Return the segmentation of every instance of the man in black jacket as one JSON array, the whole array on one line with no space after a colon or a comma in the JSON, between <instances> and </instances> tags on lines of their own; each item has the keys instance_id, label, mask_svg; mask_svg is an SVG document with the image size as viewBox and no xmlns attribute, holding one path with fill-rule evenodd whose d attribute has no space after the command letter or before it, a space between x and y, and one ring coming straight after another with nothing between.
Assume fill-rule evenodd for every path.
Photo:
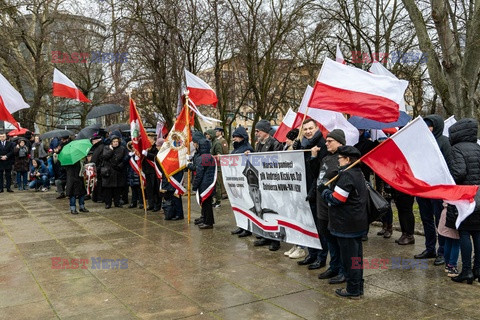
<instances>
[{"instance_id":1,"label":"man in black jacket","mask_svg":"<svg viewBox=\"0 0 480 320\"><path fill-rule=\"evenodd\" d=\"M260 120L255 127L255 134L257 138L257 142L255 146L255 152L262 152L281 151L283 148L282 144L270 135L271 127L270 123L266 120ZM280 247L280 242L276 240L272 240L264 238L260 238L254 242L254 246L260 246L269 245L269 251L277 251Z\"/></svg>"},{"instance_id":2,"label":"man in black jacket","mask_svg":"<svg viewBox=\"0 0 480 320\"><path fill-rule=\"evenodd\" d=\"M156 157L158 150L155 143L156 139L156 133L148 133L148 137L152 145L150 149L142 151L144 158L142 162L142 169L145 174L146 180L146 187L145 185L146 196L148 200L148 205L147 210L150 210L154 212L157 212L161 210L161 208L163 197L159 190L160 180L157 176L155 165Z\"/></svg>"},{"instance_id":3,"label":"man in black jacket","mask_svg":"<svg viewBox=\"0 0 480 320\"><path fill-rule=\"evenodd\" d=\"M308 150L314 147L319 147L316 158L321 161L328 153L322 133L319 129L317 123L312 119L308 119L303 122L302 126L303 136L301 140L297 139L293 144L293 149L297 150L301 149ZM310 164L311 155L311 151L304 151L307 192L308 195L307 200L309 203L317 230L320 230L319 226L320 224L317 216L315 187L316 183L315 178L319 176L318 167L313 171ZM323 249L308 248L308 254L304 260L296 262L300 265L308 265L308 269L312 270L321 268L325 266L328 253L327 246L327 242L325 236L319 232L320 241Z\"/></svg>"},{"instance_id":4,"label":"man in black jacket","mask_svg":"<svg viewBox=\"0 0 480 320\"><path fill-rule=\"evenodd\" d=\"M12 166L14 162L14 144L11 142L6 140L6 134L1 132L0 137L0 185L1 183L0 189L0 193L4 191L4 185L6 188L7 192L14 192L11 189L11 174ZM4 183L4 173L6 178L6 186Z\"/></svg>"},{"instance_id":5,"label":"man in black jacket","mask_svg":"<svg viewBox=\"0 0 480 320\"><path fill-rule=\"evenodd\" d=\"M437 235L437 229L440 218L441 212L443 209L443 200L439 199L431 199L416 197L424 230L425 238L425 243L426 249L421 253L414 256L415 259L422 259L435 258L434 265L442 265L445 263L443 255L445 239L442 235L438 235L438 251L436 251ZM450 158L451 148L448 138L443 136L444 122L443 118L438 115L429 115L423 119L434 136L445 160L448 164Z\"/></svg>"}]
</instances>

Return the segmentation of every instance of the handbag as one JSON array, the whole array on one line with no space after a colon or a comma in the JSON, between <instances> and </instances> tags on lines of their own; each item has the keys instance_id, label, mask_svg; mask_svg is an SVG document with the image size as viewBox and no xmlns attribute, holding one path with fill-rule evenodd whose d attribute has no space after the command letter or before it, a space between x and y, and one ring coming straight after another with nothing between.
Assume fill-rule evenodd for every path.
<instances>
[{"instance_id":1,"label":"handbag","mask_svg":"<svg viewBox=\"0 0 480 320\"><path fill-rule=\"evenodd\" d=\"M391 208L390 202L385 199L380 193L376 191L370 183L366 181L366 184L369 196L369 201L368 199L367 204L368 222L369 224L375 221L380 221L381 219Z\"/></svg>"}]
</instances>

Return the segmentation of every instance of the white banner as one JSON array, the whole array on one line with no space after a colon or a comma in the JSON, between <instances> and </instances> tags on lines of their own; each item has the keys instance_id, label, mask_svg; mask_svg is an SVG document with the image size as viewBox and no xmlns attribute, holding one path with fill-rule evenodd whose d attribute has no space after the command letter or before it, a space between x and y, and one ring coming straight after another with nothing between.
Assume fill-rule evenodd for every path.
<instances>
[{"instance_id":1,"label":"white banner","mask_svg":"<svg viewBox=\"0 0 480 320\"><path fill-rule=\"evenodd\" d=\"M237 226L269 239L279 240L293 244L322 249L309 204L305 199L307 195L306 188L305 165L303 151L281 151L277 152L242 154L224 155L220 156L220 164L222 171L223 180L236 220Z\"/></svg>"}]
</instances>

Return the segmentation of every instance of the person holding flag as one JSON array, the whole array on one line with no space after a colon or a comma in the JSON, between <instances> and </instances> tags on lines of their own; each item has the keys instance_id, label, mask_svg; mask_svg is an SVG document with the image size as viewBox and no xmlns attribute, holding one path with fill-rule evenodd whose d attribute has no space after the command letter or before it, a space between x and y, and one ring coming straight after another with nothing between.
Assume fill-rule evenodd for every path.
<instances>
[{"instance_id":1,"label":"person holding flag","mask_svg":"<svg viewBox=\"0 0 480 320\"><path fill-rule=\"evenodd\" d=\"M156 212L160 211L162 206L162 200L163 196L160 192L160 185L162 177L162 174L160 170L157 166L155 162L156 155L158 154L158 150L156 146L156 134L149 132L147 135L151 145L149 149L142 151L143 158L142 163L142 168L145 174L146 180L146 187L145 185L146 196L148 200L148 205L147 210L151 211Z\"/></svg>"}]
</instances>

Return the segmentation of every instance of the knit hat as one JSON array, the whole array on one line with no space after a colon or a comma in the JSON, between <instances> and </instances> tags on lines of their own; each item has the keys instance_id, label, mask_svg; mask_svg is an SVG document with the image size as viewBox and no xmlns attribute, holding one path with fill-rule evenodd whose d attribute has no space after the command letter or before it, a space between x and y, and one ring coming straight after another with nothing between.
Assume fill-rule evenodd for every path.
<instances>
[{"instance_id":1,"label":"knit hat","mask_svg":"<svg viewBox=\"0 0 480 320\"><path fill-rule=\"evenodd\" d=\"M224 129L221 127L217 127L216 126L215 131L219 131L224 132Z\"/></svg>"},{"instance_id":2,"label":"knit hat","mask_svg":"<svg viewBox=\"0 0 480 320\"><path fill-rule=\"evenodd\" d=\"M287 138L290 140L294 140L298 137L299 131L299 130L295 128L295 129L290 130L286 135L286 139Z\"/></svg>"},{"instance_id":3,"label":"knit hat","mask_svg":"<svg viewBox=\"0 0 480 320\"><path fill-rule=\"evenodd\" d=\"M357 158L357 159L361 157L361 152L356 148L352 146L342 146L337 149L339 155L352 158Z\"/></svg>"},{"instance_id":4,"label":"knit hat","mask_svg":"<svg viewBox=\"0 0 480 320\"><path fill-rule=\"evenodd\" d=\"M346 145L346 141L344 131L340 129L335 129L333 130L327 134L327 139L328 137L332 138L338 142L343 145Z\"/></svg>"},{"instance_id":5,"label":"knit hat","mask_svg":"<svg viewBox=\"0 0 480 320\"><path fill-rule=\"evenodd\" d=\"M265 120L261 120L255 125L255 129L261 131L268 133L269 133L271 129L271 125L270 125L269 121Z\"/></svg>"}]
</instances>

